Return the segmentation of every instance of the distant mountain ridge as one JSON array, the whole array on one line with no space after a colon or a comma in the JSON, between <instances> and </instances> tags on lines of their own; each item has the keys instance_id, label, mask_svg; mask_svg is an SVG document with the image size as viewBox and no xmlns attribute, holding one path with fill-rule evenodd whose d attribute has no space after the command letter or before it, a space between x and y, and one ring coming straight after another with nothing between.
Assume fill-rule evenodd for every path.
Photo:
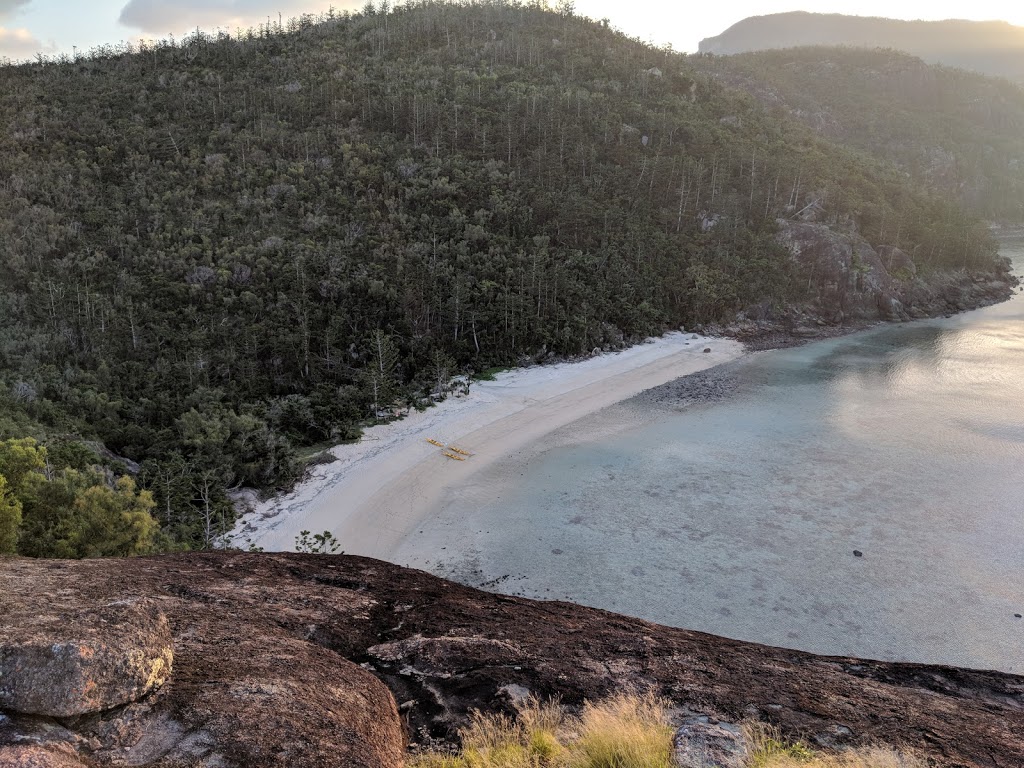
<instances>
[{"instance_id":1,"label":"distant mountain ridge","mask_svg":"<svg viewBox=\"0 0 1024 768\"><path fill-rule=\"evenodd\" d=\"M1024 28L1001 21L982 22L961 20L929 21L908 21L884 18L801 12L791 12L746 18L719 35L701 40L699 52L725 55L761 50L820 45L898 49L918 56L930 63L939 63L1024 82Z\"/></svg>"},{"instance_id":2,"label":"distant mountain ridge","mask_svg":"<svg viewBox=\"0 0 1024 768\"><path fill-rule=\"evenodd\" d=\"M1024 87L1006 80L924 62L920 58L889 49L817 46L760 51L726 56L691 56L690 65L720 84L745 91L774 114L799 120L820 136L893 164L919 183L991 221L1024 222Z\"/></svg>"}]
</instances>

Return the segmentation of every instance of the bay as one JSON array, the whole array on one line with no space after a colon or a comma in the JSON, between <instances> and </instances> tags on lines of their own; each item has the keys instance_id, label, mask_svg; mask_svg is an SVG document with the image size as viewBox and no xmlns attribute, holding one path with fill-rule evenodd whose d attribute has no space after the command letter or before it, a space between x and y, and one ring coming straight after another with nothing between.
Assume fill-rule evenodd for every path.
<instances>
[{"instance_id":1,"label":"bay","mask_svg":"<svg viewBox=\"0 0 1024 768\"><path fill-rule=\"evenodd\" d=\"M716 635L821 653L1024 672L1024 590L1024 295L1007 302L954 317L891 325L797 348L753 354L717 373L729 384L725 399L676 409L652 406L642 398L596 417L641 425L609 431L583 425L449 493L444 505L388 558L506 593L571 601ZM1010 244L1003 251L1024 271L1024 244Z\"/></svg>"}]
</instances>

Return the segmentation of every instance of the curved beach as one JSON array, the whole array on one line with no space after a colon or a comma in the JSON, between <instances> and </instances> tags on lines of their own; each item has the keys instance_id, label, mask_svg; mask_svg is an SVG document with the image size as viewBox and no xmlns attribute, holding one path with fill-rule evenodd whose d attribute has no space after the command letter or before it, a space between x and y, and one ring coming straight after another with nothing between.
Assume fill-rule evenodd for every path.
<instances>
[{"instance_id":1,"label":"curved beach","mask_svg":"<svg viewBox=\"0 0 1024 768\"><path fill-rule=\"evenodd\" d=\"M258 504L236 527L235 541L273 551L291 550L300 531L333 532L346 553L384 558L435 509L447 491L466 483L473 475L526 449L549 433L652 387L741 357L743 344L730 339L699 337L677 332L623 350L576 362L517 369L499 374L493 381L473 383L469 396L450 399L438 406L391 423L368 428L359 442L330 449L337 461L314 468L309 477L288 494ZM448 459L427 438L458 446L473 454L466 462Z\"/></svg>"}]
</instances>

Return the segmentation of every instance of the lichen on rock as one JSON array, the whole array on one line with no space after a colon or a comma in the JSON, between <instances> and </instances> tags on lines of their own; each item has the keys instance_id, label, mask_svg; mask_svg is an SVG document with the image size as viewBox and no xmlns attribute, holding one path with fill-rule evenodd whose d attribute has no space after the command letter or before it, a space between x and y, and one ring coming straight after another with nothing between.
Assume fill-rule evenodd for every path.
<instances>
[{"instance_id":1,"label":"lichen on rock","mask_svg":"<svg viewBox=\"0 0 1024 768\"><path fill-rule=\"evenodd\" d=\"M29 606L0 625L0 709L25 714L67 718L98 712L135 701L163 685L171 673L173 658L171 630L166 617L151 600L116 602L75 611L46 611L45 606Z\"/></svg>"}]
</instances>

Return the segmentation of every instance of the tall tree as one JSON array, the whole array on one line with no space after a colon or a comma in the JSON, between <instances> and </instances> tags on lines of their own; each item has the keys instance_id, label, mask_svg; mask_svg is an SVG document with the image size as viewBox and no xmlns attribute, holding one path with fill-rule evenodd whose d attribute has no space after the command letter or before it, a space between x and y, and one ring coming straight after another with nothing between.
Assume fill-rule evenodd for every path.
<instances>
[{"instance_id":1,"label":"tall tree","mask_svg":"<svg viewBox=\"0 0 1024 768\"><path fill-rule=\"evenodd\" d=\"M397 350L391 336L379 329L371 334L368 344L369 363L365 369L365 377L367 390L375 417L379 418L382 410L394 403L399 388L398 367L399 359Z\"/></svg>"},{"instance_id":2,"label":"tall tree","mask_svg":"<svg viewBox=\"0 0 1024 768\"><path fill-rule=\"evenodd\" d=\"M0 474L0 555L8 555L17 553L18 534L22 519L22 510L21 503L10 490L6 479Z\"/></svg>"}]
</instances>

